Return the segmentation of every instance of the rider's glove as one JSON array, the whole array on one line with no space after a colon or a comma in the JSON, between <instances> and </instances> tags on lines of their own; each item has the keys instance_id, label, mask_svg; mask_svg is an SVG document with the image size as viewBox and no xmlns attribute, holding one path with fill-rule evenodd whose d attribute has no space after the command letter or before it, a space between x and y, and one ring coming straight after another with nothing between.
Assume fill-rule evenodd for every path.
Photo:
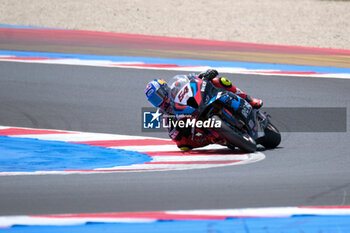
<instances>
[{"instance_id":1,"label":"rider's glove","mask_svg":"<svg viewBox=\"0 0 350 233\"><path fill-rule=\"evenodd\" d=\"M262 107L263 105L263 101L260 99L252 98L251 96L251 99L252 101L248 103L255 109L258 109Z\"/></svg>"},{"instance_id":2,"label":"rider's glove","mask_svg":"<svg viewBox=\"0 0 350 233\"><path fill-rule=\"evenodd\" d=\"M207 71L203 72L198 75L198 78L207 80L211 81L213 79L218 76L218 71L214 69L208 69Z\"/></svg>"}]
</instances>

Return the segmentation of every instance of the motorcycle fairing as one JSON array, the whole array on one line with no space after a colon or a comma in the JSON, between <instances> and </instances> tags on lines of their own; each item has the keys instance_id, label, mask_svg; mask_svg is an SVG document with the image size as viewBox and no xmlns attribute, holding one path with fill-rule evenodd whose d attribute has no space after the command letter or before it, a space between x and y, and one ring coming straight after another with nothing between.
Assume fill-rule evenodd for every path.
<instances>
[{"instance_id":1,"label":"motorcycle fairing","mask_svg":"<svg viewBox=\"0 0 350 233\"><path fill-rule=\"evenodd\" d=\"M176 79L171 84L171 95L173 102L172 106L174 111L175 115L191 114L197 110L193 106L189 106L188 102L193 98L195 102L196 107L198 107L202 101L202 95L200 91L202 82L202 80L191 76L191 80L186 76L176 76L172 79Z\"/></svg>"}]
</instances>

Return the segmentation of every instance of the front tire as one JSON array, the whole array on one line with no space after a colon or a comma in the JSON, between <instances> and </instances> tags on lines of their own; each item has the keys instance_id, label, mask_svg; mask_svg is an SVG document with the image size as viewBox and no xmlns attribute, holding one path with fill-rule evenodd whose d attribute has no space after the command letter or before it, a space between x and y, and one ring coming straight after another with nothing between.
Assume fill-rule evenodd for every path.
<instances>
[{"instance_id":1,"label":"front tire","mask_svg":"<svg viewBox=\"0 0 350 233\"><path fill-rule=\"evenodd\" d=\"M264 146L265 148L269 149L273 149L277 147L280 144L281 140L281 135L279 131L273 124L270 123L269 122L264 131L265 133L265 135L262 139L260 144Z\"/></svg>"},{"instance_id":2,"label":"front tire","mask_svg":"<svg viewBox=\"0 0 350 233\"><path fill-rule=\"evenodd\" d=\"M211 118L215 121L221 121L221 128L215 128L215 132L222 138L223 138L229 143L240 148L243 151L251 153L256 151L257 149L256 143L252 137L250 135L246 134L240 134L236 132L224 121L217 115L215 115Z\"/></svg>"}]
</instances>

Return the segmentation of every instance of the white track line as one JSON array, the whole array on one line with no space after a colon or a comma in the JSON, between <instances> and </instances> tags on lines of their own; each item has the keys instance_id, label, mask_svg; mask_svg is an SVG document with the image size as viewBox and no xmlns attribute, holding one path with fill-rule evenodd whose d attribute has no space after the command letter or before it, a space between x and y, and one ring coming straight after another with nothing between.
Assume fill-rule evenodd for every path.
<instances>
[{"instance_id":1,"label":"white track line","mask_svg":"<svg viewBox=\"0 0 350 233\"><path fill-rule=\"evenodd\" d=\"M282 207L260 208L230 209L197 210L183 210L169 211L147 212L121 213L107 213L87 214L92 216L84 216L85 214L74 214L30 216L0 216L0 228L8 228L14 225L34 226L55 225L59 226L66 225L81 225L89 222L104 223L151 223L156 221L160 218L172 220L181 217L185 220L196 219L201 216L203 216L202 220L209 219L215 219L215 217L224 221L227 218L247 218L251 217L266 218L288 218L295 215L318 216L326 215L341 216L350 216L350 207L345 207L339 206L337 207Z\"/></svg>"},{"instance_id":2,"label":"white track line","mask_svg":"<svg viewBox=\"0 0 350 233\"><path fill-rule=\"evenodd\" d=\"M280 73L265 73L268 72L281 72L278 70L263 70L259 69L255 70L249 70L245 68L237 67L212 67L208 66L180 67L142 67L143 62L114 62L106 60L95 60L97 61L90 60L68 59L39 60L17 60L2 58L0 56L0 61L30 63L54 64L73 65L87 66L102 67L113 67L129 69L137 69L160 70L172 70L176 71L199 72L210 68L217 69L221 73L243 74L247 74L275 76L283 76L302 77L325 78L350 79L350 73L327 73L305 74L301 73L299 74L291 72L292 73L284 73L283 71ZM131 64L136 66L122 66L126 64ZM5 57L10 57L8 56L2 56Z\"/></svg>"},{"instance_id":3,"label":"white track line","mask_svg":"<svg viewBox=\"0 0 350 233\"><path fill-rule=\"evenodd\" d=\"M153 146L155 145L143 146L128 146L110 147L111 148L116 149L120 149L132 151L143 152L151 152L156 151L160 152L169 151L179 151L179 149L175 144L173 145L161 145ZM199 150L211 150L226 149L228 148L220 145L216 145L212 144L214 145L209 145L201 148L197 148L196 151Z\"/></svg>"}]
</instances>

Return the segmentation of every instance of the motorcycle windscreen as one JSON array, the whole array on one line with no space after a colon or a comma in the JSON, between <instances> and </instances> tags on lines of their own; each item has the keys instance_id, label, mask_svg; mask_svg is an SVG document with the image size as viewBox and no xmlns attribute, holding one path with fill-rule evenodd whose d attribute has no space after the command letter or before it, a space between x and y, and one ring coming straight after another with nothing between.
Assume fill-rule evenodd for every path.
<instances>
[{"instance_id":1,"label":"motorcycle windscreen","mask_svg":"<svg viewBox=\"0 0 350 233\"><path fill-rule=\"evenodd\" d=\"M183 105L187 105L187 100L191 97L193 97L193 92L190 85L190 80L184 75L177 75L170 80L169 85L169 86L171 90L171 97L174 102Z\"/></svg>"}]
</instances>

